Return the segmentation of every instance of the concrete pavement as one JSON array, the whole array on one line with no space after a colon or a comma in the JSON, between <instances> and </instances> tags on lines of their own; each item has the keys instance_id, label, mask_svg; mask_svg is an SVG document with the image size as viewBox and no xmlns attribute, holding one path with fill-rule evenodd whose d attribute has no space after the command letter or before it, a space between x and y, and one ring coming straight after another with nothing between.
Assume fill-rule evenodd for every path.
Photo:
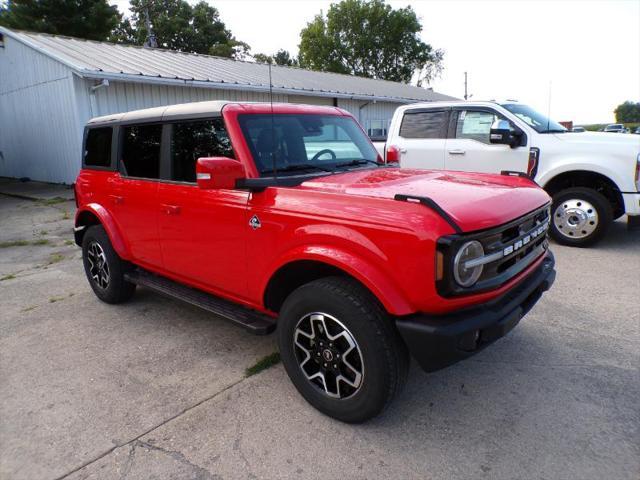
<instances>
[{"instance_id":1,"label":"concrete pavement","mask_svg":"<svg viewBox=\"0 0 640 480\"><path fill-rule=\"evenodd\" d=\"M359 426L342 424L321 415L302 400L279 365L246 379L244 370L276 349L273 337L255 337L198 309L140 290L129 304L111 307L96 300L84 277L78 247L70 245L73 202L26 201L0 195L0 356L0 478L15 479L121 479L365 478L634 479L640 477L640 303L640 231L628 232L623 221L618 221L605 241L593 249L572 249L554 245L559 271L556 285L512 333L470 360L428 376L413 366L406 388L385 415Z\"/></svg>"}]
</instances>

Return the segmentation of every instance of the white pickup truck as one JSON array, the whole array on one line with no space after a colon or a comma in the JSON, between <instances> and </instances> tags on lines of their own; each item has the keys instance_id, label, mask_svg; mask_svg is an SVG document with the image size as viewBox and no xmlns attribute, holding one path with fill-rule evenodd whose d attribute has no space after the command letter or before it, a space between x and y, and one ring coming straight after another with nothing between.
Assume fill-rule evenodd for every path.
<instances>
[{"instance_id":1,"label":"white pickup truck","mask_svg":"<svg viewBox=\"0 0 640 480\"><path fill-rule=\"evenodd\" d=\"M465 102L460 101L413 104L397 108L392 119L386 144L373 142L387 163L399 162L401 167L425 169L436 169L529 175L553 197L553 219L551 233L555 240L566 245L579 246L591 245L603 236L612 221L627 213L629 226L637 226L640 222L640 136L607 133L573 133L526 105L513 101L503 102Z\"/></svg>"}]
</instances>

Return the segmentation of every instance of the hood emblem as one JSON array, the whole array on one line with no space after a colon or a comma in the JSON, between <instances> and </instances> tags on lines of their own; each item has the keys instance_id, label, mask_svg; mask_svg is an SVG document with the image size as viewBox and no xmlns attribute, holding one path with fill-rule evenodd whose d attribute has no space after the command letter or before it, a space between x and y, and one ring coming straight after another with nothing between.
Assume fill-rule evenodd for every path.
<instances>
[{"instance_id":1,"label":"hood emblem","mask_svg":"<svg viewBox=\"0 0 640 480\"><path fill-rule=\"evenodd\" d=\"M261 223L260 220L257 215L253 215L249 221L249 223L250 227L255 230L261 227Z\"/></svg>"}]
</instances>

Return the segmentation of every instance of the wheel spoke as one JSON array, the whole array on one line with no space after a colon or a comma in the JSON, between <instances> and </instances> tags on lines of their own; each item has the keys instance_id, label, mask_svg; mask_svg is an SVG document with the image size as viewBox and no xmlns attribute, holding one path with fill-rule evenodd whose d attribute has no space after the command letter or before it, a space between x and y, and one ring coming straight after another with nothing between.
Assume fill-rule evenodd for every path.
<instances>
[{"instance_id":1,"label":"wheel spoke","mask_svg":"<svg viewBox=\"0 0 640 480\"><path fill-rule=\"evenodd\" d=\"M330 315L324 313L314 312L300 319L294 332L294 348L299 366L307 380L329 397L340 399L347 398L355 394L361 386L364 373L362 354L354 337L344 324Z\"/></svg>"},{"instance_id":2,"label":"wheel spoke","mask_svg":"<svg viewBox=\"0 0 640 480\"><path fill-rule=\"evenodd\" d=\"M98 242L94 241L90 243L87 249L87 253L86 257L89 274L95 285L102 289L106 289L108 287L110 279L110 274L106 256L103 249Z\"/></svg>"}]
</instances>

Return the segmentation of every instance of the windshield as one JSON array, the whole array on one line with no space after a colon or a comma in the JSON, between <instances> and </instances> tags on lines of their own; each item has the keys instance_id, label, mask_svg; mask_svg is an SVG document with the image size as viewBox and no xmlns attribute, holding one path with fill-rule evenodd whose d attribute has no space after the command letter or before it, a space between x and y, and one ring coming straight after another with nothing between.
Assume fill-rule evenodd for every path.
<instances>
[{"instance_id":1,"label":"windshield","mask_svg":"<svg viewBox=\"0 0 640 480\"><path fill-rule=\"evenodd\" d=\"M550 119L527 105L519 104L502 104L503 107L525 122L539 133L562 133L568 130L560 124Z\"/></svg>"},{"instance_id":2,"label":"windshield","mask_svg":"<svg viewBox=\"0 0 640 480\"><path fill-rule=\"evenodd\" d=\"M303 173L307 170L311 171L333 171L337 168L374 164L378 162L378 154L364 133L352 118L333 115L293 114L248 114L239 116L239 123L253 156L257 168L262 176L272 176L275 167L279 174L288 172Z\"/></svg>"}]
</instances>

